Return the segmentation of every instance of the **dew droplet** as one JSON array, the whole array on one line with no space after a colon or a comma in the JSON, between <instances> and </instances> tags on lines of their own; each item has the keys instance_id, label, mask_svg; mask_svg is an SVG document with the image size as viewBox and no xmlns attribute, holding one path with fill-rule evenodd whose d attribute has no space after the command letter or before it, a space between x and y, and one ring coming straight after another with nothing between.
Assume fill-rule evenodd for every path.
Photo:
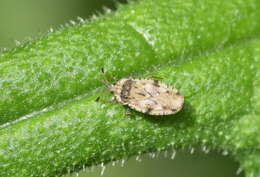
<instances>
[{"instance_id":1,"label":"dew droplet","mask_svg":"<svg viewBox=\"0 0 260 177\"><path fill-rule=\"evenodd\" d=\"M191 148L190 153L191 154L193 154L195 150L193 149L195 148Z\"/></svg>"},{"instance_id":2,"label":"dew droplet","mask_svg":"<svg viewBox=\"0 0 260 177\"><path fill-rule=\"evenodd\" d=\"M16 46L22 45L21 44L21 42L17 40L14 41Z\"/></svg>"},{"instance_id":3,"label":"dew droplet","mask_svg":"<svg viewBox=\"0 0 260 177\"><path fill-rule=\"evenodd\" d=\"M91 16L92 21L93 20L97 19L97 15L95 14Z\"/></svg>"},{"instance_id":4,"label":"dew droplet","mask_svg":"<svg viewBox=\"0 0 260 177\"><path fill-rule=\"evenodd\" d=\"M112 10L107 7L104 6L103 9L106 13L111 13Z\"/></svg>"},{"instance_id":5,"label":"dew droplet","mask_svg":"<svg viewBox=\"0 0 260 177\"><path fill-rule=\"evenodd\" d=\"M155 158L155 153L150 153L150 156L152 159Z\"/></svg>"},{"instance_id":6,"label":"dew droplet","mask_svg":"<svg viewBox=\"0 0 260 177\"><path fill-rule=\"evenodd\" d=\"M228 151L224 150L222 153L222 155L226 156L227 154L228 156Z\"/></svg>"},{"instance_id":7,"label":"dew droplet","mask_svg":"<svg viewBox=\"0 0 260 177\"><path fill-rule=\"evenodd\" d=\"M101 171L100 176L104 176L103 175L105 171L106 167L104 164L105 163L101 163Z\"/></svg>"},{"instance_id":8,"label":"dew droplet","mask_svg":"<svg viewBox=\"0 0 260 177\"><path fill-rule=\"evenodd\" d=\"M77 17L77 19L80 23L84 23L84 19L80 17Z\"/></svg>"},{"instance_id":9,"label":"dew droplet","mask_svg":"<svg viewBox=\"0 0 260 177\"><path fill-rule=\"evenodd\" d=\"M171 156L172 161L174 159L176 155L176 151L174 149Z\"/></svg>"},{"instance_id":10,"label":"dew droplet","mask_svg":"<svg viewBox=\"0 0 260 177\"><path fill-rule=\"evenodd\" d=\"M114 160L112 163L112 166L115 166L116 162Z\"/></svg>"},{"instance_id":11,"label":"dew droplet","mask_svg":"<svg viewBox=\"0 0 260 177\"><path fill-rule=\"evenodd\" d=\"M77 24L76 23L75 21L71 20L70 19L70 23L73 25Z\"/></svg>"},{"instance_id":12,"label":"dew droplet","mask_svg":"<svg viewBox=\"0 0 260 177\"><path fill-rule=\"evenodd\" d=\"M238 168L236 172L237 176L238 175L244 170L242 168Z\"/></svg>"},{"instance_id":13,"label":"dew droplet","mask_svg":"<svg viewBox=\"0 0 260 177\"><path fill-rule=\"evenodd\" d=\"M121 162L121 167L124 167L125 161L123 158Z\"/></svg>"},{"instance_id":14,"label":"dew droplet","mask_svg":"<svg viewBox=\"0 0 260 177\"><path fill-rule=\"evenodd\" d=\"M136 161L141 162L142 161L139 155L137 156L136 157Z\"/></svg>"},{"instance_id":15,"label":"dew droplet","mask_svg":"<svg viewBox=\"0 0 260 177\"><path fill-rule=\"evenodd\" d=\"M203 146L202 149L203 152L207 154L208 152L209 154L209 149L205 146Z\"/></svg>"}]
</instances>

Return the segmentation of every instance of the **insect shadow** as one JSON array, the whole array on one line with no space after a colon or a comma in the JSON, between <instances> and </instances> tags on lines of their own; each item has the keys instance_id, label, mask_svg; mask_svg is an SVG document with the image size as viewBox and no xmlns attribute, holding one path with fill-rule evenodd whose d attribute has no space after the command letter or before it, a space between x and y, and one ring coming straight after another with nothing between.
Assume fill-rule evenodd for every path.
<instances>
[{"instance_id":1,"label":"insect shadow","mask_svg":"<svg viewBox=\"0 0 260 177\"><path fill-rule=\"evenodd\" d=\"M194 109L189 102L190 101L185 100L182 110L181 109L178 113L171 115L165 115L157 116L149 115L138 112L134 110L131 110L131 116L136 117L141 117L145 120L151 122L155 124L160 124L160 126L171 127L175 126L176 127L182 126L180 127L183 128L190 127L194 125L194 119L195 111Z\"/></svg>"}]
</instances>

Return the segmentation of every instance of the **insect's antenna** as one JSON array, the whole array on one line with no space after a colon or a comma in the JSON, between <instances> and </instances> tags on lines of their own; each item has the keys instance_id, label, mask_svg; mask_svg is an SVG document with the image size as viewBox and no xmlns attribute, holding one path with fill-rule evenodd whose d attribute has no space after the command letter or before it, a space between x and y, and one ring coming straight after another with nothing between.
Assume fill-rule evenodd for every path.
<instances>
[{"instance_id":1,"label":"insect's antenna","mask_svg":"<svg viewBox=\"0 0 260 177\"><path fill-rule=\"evenodd\" d=\"M104 69L102 66L101 71L101 72L103 76L103 80L102 80L105 85L108 86L110 85L106 74Z\"/></svg>"},{"instance_id":2,"label":"insect's antenna","mask_svg":"<svg viewBox=\"0 0 260 177\"><path fill-rule=\"evenodd\" d=\"M102 66L101 71L102 73L104 78L103 81L106 86L107 86L111 85L110 81L114 81L117 79L113 77L111 79L109 76L108 78L105 70Z\"/></svg>"}]
</instances>

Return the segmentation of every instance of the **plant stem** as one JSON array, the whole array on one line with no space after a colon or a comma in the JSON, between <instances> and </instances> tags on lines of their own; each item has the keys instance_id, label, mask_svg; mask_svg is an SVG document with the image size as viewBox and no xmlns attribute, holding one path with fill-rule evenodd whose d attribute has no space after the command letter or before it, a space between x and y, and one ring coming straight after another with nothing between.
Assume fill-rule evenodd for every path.
<instances>
[{"instance_id":1,"label":"plant stem","mask_svg":"<svg viewBox=\"0 0 260 177\"><path fill-rule=\"evenodd\" d=\"M2 124L30 114L26 119L9 125L5 124L0 130L0 177L59 176L68 172L76 171L84 167L129 157L133 155L148 152L161 151L171 148L189 147L200 145L206 149L217 148L230 153L239 160L247 175L259 175L258 154L260 141L258 135L259 129L259 96L260 40L248 40L260 33L260 23L256 22L260 14L260 0L227 0L211 1L205 0L193 1L161 0L160 2L153 0L143 0L120 7L118 11L91 22L77 25L51 33L37 40L0 54L0 93L6 93L0 95L0 118ZM184 109L176 115L154 117L132 111L132 116L125 115L125 108L121 104L109 102L112 96L104 87L102 80L104 76L100 71L104 66L107 76L126 77L131 75L141 77L158 76L162 81L179 89L185 97ZM98 96L102 100L95 101Z\"/></svg>"}]
</instances>

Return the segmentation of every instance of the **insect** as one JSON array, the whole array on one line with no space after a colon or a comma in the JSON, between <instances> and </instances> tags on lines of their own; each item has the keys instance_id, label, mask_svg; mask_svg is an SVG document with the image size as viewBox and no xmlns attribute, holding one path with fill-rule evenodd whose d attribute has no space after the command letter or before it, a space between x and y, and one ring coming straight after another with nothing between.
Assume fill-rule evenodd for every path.
<instances>
[{"instance_id":1,"label":"insect","mask_svg":"<svg viewBox=\"0 0 260 177\"><path fill-rule=\"evenodd\" d=\"M153 79L143 79L123 78L108 88L113 93L114 93L116 100L124 105L126 105L135 110L146 114L153 115L167 115L174 114L181 110L184 102L184 98L178 90L165 84Z\"/></svg>"}]
</instances>

